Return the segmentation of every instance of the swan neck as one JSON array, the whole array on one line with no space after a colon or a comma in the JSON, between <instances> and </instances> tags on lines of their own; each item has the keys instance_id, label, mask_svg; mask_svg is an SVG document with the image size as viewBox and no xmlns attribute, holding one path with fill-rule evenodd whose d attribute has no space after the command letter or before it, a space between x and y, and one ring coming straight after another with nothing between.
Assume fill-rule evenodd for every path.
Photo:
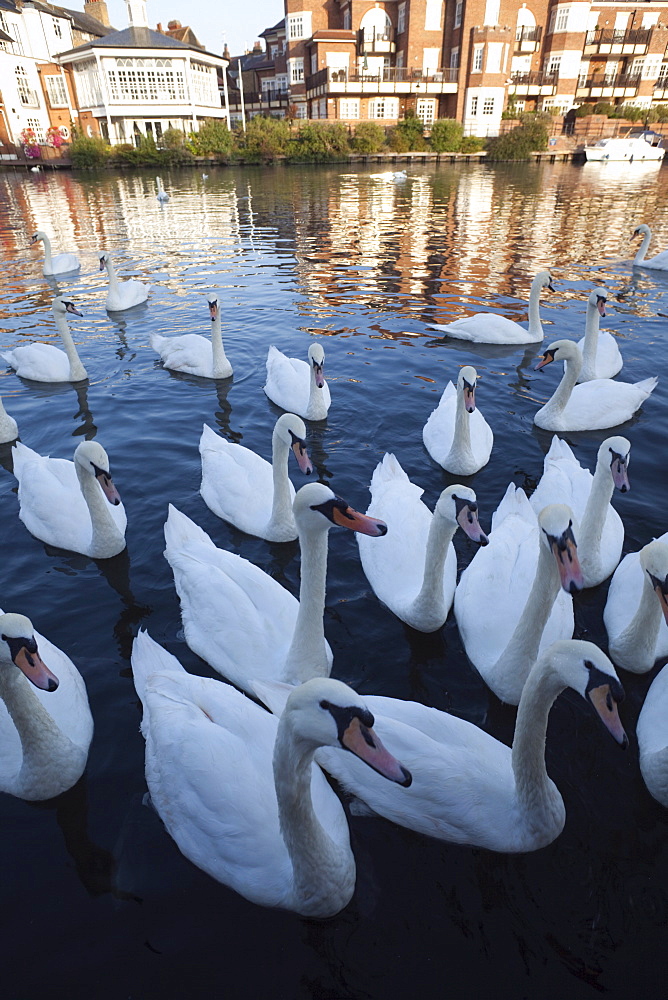
<instances>
[{"instance_id":1,"label":"swan neck","mask_svg":"<svg viewBox=\"0 0 668 1000\"><path fill-rule=\"evenodd\" d=\"M50 240L48 236L44 235L42 238L44 248L45 258L45 265L51 270L52 256L52 252Z\"/></svg>"},{"instance_id":2,"label":"swan neck","mask_svg":"<svg viewBox=\"0 0 668 1000\"><path fill-rule=\"evenodd\" d=\"M647 232L643 235L642 242L634 259L634 264L639 264L644 261L651 239L651 233Z\"/></svg>"},{"instance_id":3,"label":"swan neck","mask_svg":"<svg viewBox=\"0 0 668 1000\"><path fill-rule=\"evenodd\" d=\"M456 531L457 524L447 521L435 512L432 517L427 540L422 586L411 607L411 618L429 615L445 618L449 609L444 607L445 602L443 588L443 580L444 568L449 546Z\"/></svg>"},{"instance_id":4,"label":"swan neck","mask_svg":"<svg viewBox=\"0 0 668 1000\"><path fill-rule=\"evenodd\" d=\"M563 411L567 404L580 373L582 366L578 351L578 357L567 358L565 362L565 367L563 375L559 385L551 398L546 405L550 410Z\"/></svg>"},{"instance_id":5,"label":"swan neck","mask_svg":"<svg viewBox=\"0 0 668 1000\"><path fill-rule=\"evenodd\" d=\"M73 341L66 318L61 315L56 315L55 320L59 335L63 343L70 367L70 379L73 381L80 381L87 378L87 373L80 359Z\"/></svg>"},{"instance_id":6,"label":"swan neck","mask_svg":"<svg viewBox=\"0 0 668 1000\"><path fill-rule=\"evenodd\" d=\"M292 497L288 472L288 466L290 449L288 444L278 432L274 429L272 440L272 465L273 495L272 510L270 524L280 524L293 522L292 503Z\"/></svg>"},{"instance_id":7,"label":"swan neck","mask_svg":"<svg viewBox=\"0 0 668 1000\"><path fill-rule=\"evenodd\" d=\"M455 414L455 419L452 443L446 462L455 461L473 465L474 457L471 448L470 424L471 416L466 409L463 390L458 387Z\"/></svg>"},{"instance_id":8,"label":"swan neck","mask_svg":"<svg viewBox=\"0 0 668 1000\"><path fill-rule=\"evenodd\" d=\"M531 818L531 826L543 827L552 825L555 807L563 810L562 799L547 774L545 763L545 744L549 712L555 700L564 688L563 682L556 675L545 658L541 658L529 675L525 683L519 705L512 748L512 766L515 779L517 798L525 815Z\"/></svg>"},{"instance_id":9,"label":"swan neck","mask_svg":"<svg viewBox=\"0 0 668 1000\"><path fill-rule=\"evenodd\" d=\"M540 294L542 285L537 276L532 282L529 299L529 306L528 313L529 319L528 332L533 335L542 341L544 334L540 317Z\"/></svg>"},{"instance_id":10,"label":"swan neck","mask_svg":"<svg viewBox=\"0 0 668 1000\"><path fill-rule=\"evenodd\" d=\"M596 357L600 324L600 315L596 306L588 302L586 315L585 334L582 354L583 358L583 367L590 370L594 370Z\"/></svg>"},{"instance_id":11,"label":"swan neck","mask_svg":"<svg viewBox=\"0 0 668 1000\"><path fill-rule=\"evenodd\" d=\"M286 659L285 672L289 683L299 683L316 676L328 676L331 668L327 656L324 632L324 616L328 543L328 524L323 520L323 526L304 528L298 525L298 530L301 553L301 574L299 608L291 646Z\"/></svg>"},{"instance_id":12,"label":"swan neck","mask_svg":"<svg viewBox=\"0 0 668 1000\"><path fill-rule=\"evenodd\" d=\"M115 268L112 260L108 258L105 261L105 267L108 274L109 284L110 288L116 292L118 292L119 287L119 283Z\"/></svg>"},{"instance_id":13,"label":"swan neck","mask_svg":"<svg viewBox=\"0 0 668 1000\"><path fill-rule=\"evenodd\" d=\"M614 484L610 470L605 463L597 463L592 484L578 534L578 543L583 559L591 560L592 556L599 557L600 549L603 530L606 521L607 509L613 494Z\"/></svg>"},{"instance_id":14,"label":"swan neck","mask_svg":"<svg viewBox=\"0 0 668 1000\"><path fill-rule=\"evenodd\" d=\"M647 574L643 571L643 585L638 606L631 620L623 631L609 643L610 654L616 665L634 672L645 672L653 667L656 657L656 643L663 616L662 610Z\"/></svg>"},{"instance_id":15,"label":"swan neck","mask_svg":"<svg viewBox=\"0 0 668 1000\"><path fill-rule=\"evenodd\" d=\"M220 314L218 314L212 323L211 339L213 366L213 377L224 377L227 373L229 367L229 363L226 357L222 337Z\"/></svg>"},{"instance_id":16,"label":"swan neck","mask_svg":"<svg viewBox=\"0 0 668 1000\"><path fill-rule=\"evenodd\" d=\"M116 554L124 547L125 542L114 521L109 509L109 504L99 484L93 475L83 469L79 464L75 462L75 469L82 493L90 514L92 531L92 535L88 554L94 558L106 558Z\"/></svg>"}]
</instances>

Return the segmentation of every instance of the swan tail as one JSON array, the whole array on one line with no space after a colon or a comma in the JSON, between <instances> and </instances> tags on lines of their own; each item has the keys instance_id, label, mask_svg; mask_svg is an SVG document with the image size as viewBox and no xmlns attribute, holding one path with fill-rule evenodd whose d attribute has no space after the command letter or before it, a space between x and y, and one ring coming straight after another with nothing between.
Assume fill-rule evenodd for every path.
<instances>
[{"instance_id":1,"label":"swan tail","mask_svg":"<svg viewBox=\"0 0 668 1000\"><path fill-rule=\"evenodd\" d=\"M146 690L147 684L151 677L157 673L177 675L182 675L184 670L179 661L152 638L147 631L142 629L138 633L133 642L131 657L131 663L135 687L146 712Z\"/></svg>"},{"instance_id":2,"label":"swan tail","mask_svg":"<svg viewBox=\"0 0 668 1000\"><path fill-rule=\"evenodd\" d=\"M42 458L37 453L22 443L17 441L12 449L13 467L13 471L16 478L20 480L22 474L27 463L31 462L38 458Z\"/></svg>"},{"instance_id":3,"label":"swan tail","mask_svg":"<svg viewBox=\"0 0 668 1000\"><path fill-rule=\"evenodd\" d=\"M215 451L217 454L221 449L221 444L225 439L216 433L210 426L205 423L203 429L199 444L199 452L203 455L205 451Z\"/></svg>"},{"instance_id":4,"label":"swan tail","mask_svg":"<svg viewBox=\"0 0 668 1000\"><path fill-rule=\"evenodd\" d=\"M163 343L168 339L156 333L152 332L150 335L150 344L153 350L160 353L162 348Z\"/></svg>"},{"instance_id":5,"label":"swan tail","mask_svg":"<svg viewBox=\"0 0 668 1000\"><path fill-rule=\"evenodd\" d=\"M652 392L658 383L658 377L654 376L638 382L634 384L636 388L644 393L646 399Z\"/></svg>"},{"instance_id":6,"label":"swan tail","mask_svg":"<svg viewBox=\"0 0 668 1000\"><path fill-rule=\"evenodd\" d=\"M6 353L0 353L0 358L9 366L15 368L16 365L13 352L8 352Z\"/></svg>"},{"instance_id":7,"label":"swan tail","mask_svg":"<svg viewBox=\"0 0 668 1000\"><path fill-rule=\"evenodd\" d=\"M377 501L389 487L395 489L399 486L409 489L417 494L417 498L421 497L424 490L412 483L393 453L386 453L382 460L377 466L373 473L370 488L373 499Z\"/></svg>"},{"instance_id":8,"label":"swan tail","mask_svg":"<svg viewBox=\"0 0 668 1000\"><path fill-rule=\"evenodd\" d=\"M168 552L175 551L187 544L196 541L201 542L211 547L213 543L207 533L199 526L184 514L169 503L168 517L164 527L166 546L165 554L169 562Z\"/></svg>"},{"instance_id":9,"label":"swan tail","mask_svg":"<svg viewBox=\"0 0 668 1000\"><path fill-rule=\"evenodd\" d=\"M535 515L532 509L527 496L523 489L517 487L511 482L508 486L503 498L492 516L491 531L498 527L507 517L514 514L531 520L535 520Z\"/></svg>"},{"instance_id":10,"label":"swan tail","mask_svg":"<svg viewBox=\"0 0 668 1000\"><path fill-rule=\"evenodd\" d=\"M566 441L554 435L549 449L545 457L544 464L544 468L547 469L549 462L553 461L564 460L577 462L574 453Z\"/></svg>"}]
</instances>

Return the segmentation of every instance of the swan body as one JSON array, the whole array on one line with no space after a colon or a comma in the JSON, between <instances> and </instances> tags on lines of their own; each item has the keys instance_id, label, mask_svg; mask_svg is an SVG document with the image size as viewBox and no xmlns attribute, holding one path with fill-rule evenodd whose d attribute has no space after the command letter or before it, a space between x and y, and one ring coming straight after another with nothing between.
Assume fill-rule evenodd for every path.
<instances>
[{"instance_id":1,"label":"swan body","mask_svg":"<svg viewBox=\"0 0 668 1000\"><path fill-rule=\"evenodd\" d=\"M147 301L151 289L151 285L134 279L119 280L110 254L105 252L100 255L100 271L107 269L109 281L109 288L105 302L105 308L109 311L116 312L125 310L134 307Z\"/></svg>"},{"instance_id":2,"label":"swan body","mask_svg":"<svg viewBox=\"0 0 668 1000\"><path fill-rule=\"evenodd\" d=\"M585 588L596 586L612 574L620 559L624 538L624 527L621 518L610 502L615 487L625 494L629 490L628 467L630 459L630 442L622 436L609 437L599 446L594 476L580 465L567 443L555 435L545 459L543 476L529 501L537 515L548 503L563 503L570 507L576 520L576 535L578 542L578 556L582 571Z\"/></svg>"},{"instance_id":3,"label":"swan body","mask_svg":"<svg viewBox=\"0 0 668 1000\"><path fill-rule=\"evenodd\" d=\"M384 788L371 772L367 775L350 757L329 746L316 751L316 762L375 813L425 835L460 844L473 845L500 852L522 852L540 849L553 841L563 829L565 818L564 801L545 769L545 742L549 710L563 689L570 686L594 708L615 740L624 747L628 743L618 715L617 704L624 694L609 658L589 641L560 640L546 649L529 673L518 710L512 749L465 720L422 704L381 696L365 696L365 701L375 718L375 730L400 758L414 778L409 789ZM288 691L281 685L259 685L256 694L279 713Z\"/></svg>"},{"instance_id":4,"label":"swan body","mask_svg":"<svg viewBox=\"0 0 668 1000\"><path fill-rule=\"evenodd\" d=\"M11 351L0 354L7 364L14 368L19 376L35 381L46 382L77 382L88 378L87 373L79 357L68 326L66 315L70 313L78 316L82 315L69 299L59 296L53 302L52 311L57 329L65 348L65 352L50 344L34 343L18 347Z\"/></svg>"},{"instance_id":5,"label":"swan body","mask_svg":"<svg viewBox=\"0 0 668 1000\"><path fill-rule=\"evenodd\" d=\"M566 340L558 340L549 345L535 370L541 369L553 361L565 361L565 370L560 383L550 400L535 413L534 422L541 429L558 431L597 430L618 426L631 418L653 391L658 381L655 376L636 383L616 382L610 379L596 379L576 386L582 364L582 356L576 344Z\"/></svg>"},{"instance_id":6,"label":"swan body","mask_svg":"<svg viewBox=\"0 0 668 1000\"><path fill-rule=\"evenodd\" d=\"M472 475L489 462L493 442L493 434L490 426L476 407L475 396L477 373L473 366L465 366L459 373L456 389L450 381L445 388L437 407L433 410L423 429L423 441L429 453L435 461L452 474L466 476Z\"/></svg>"},{"instance_id":7,"label":"swan body","mask_svg":"<svg viewBox=\"0 0 668 1000\"><path fill-rule=\"evenodd\" d=\"M574 626L571 594L582 587L582 578L572 526L572 513L566 505L552 504L542 510L537 519L523 491L511 483L493 518L488 547L478 551L461 577L454 599L455 614L467 656L496 695L504 702L517 705L528 674L539 653L558 639L572 637Z\"/></svg>"},{"instance_id":8,"label":"swan body","mask_svg":"<svg viewBox=\"0 0 668 1000\"><path fill-rule=\"evenodd\" d=\"M649 260L645 260L645 255L647 251L652 237L652 233L650 227L645 224L641 224L635 229L632 237L632 241L637 235L642 235L643 239L633 262L633 266L640 266L647 268L661 270L668 270L668 250L661 252Z\"/></svg>"},{"instance_id":9,"label":"swan body","mask_svg":"<svg viewBox=\"0 0 668 1000\"><path fill-rule=\"evenodd\" d=\"M442 492L432 513L420 498L423 490L411 482L394 455L386 454L374 472L371 484L372 501L366 513L380 518L388 525L388 534L379 540L357 535L363 569L378 598L403 621L422 632L433 632L444 624L451 606L456 586L457 562L452 540L457 528L461 527L475 541L486 544L487 540L478 521L476 495L471 489L461 485L452 486Z\"/></svg>"},{"instance_id":10,"label":"swan body","mask_svg":"<svg viewBox=\"0 0 668 1000\"><path fill-rule=\"evenodd\" d=\"M296 493L288 477L288 458L292 449L303 474L309 474L312 470L305 443L306 429L301 418L293 414L283 414L276 423L272 438L272 463L267 462L250 449L227 441L205 424L199 446L202 464L202 481L200 491L207 506L218 516L247 533L275 542L292 541L298 537L292 507Z\"/></svg>"},{"instance_id":11,"label":"swan body","mask_svg":"<svg viewBox=\"0 0 668 1000\"><path fill-rule=\"evenodd\" d=\"M529 300L529 325L527 330L516 322L491 312L479 313L460 319L448 324L428 324L431 328L436 330L443 336L480 343L511 344L539 343L543 340L544 334L539 313L540 290L545 287L554 292L550 272L546 270L538 273L532 281Z\"/></svg>"},{"instance_id":12,"label":"swan body","mask_svg":"<svg viewBox=\"0 0 668 1000\"><path fill-rule=\"evenodd\" d=\"M648 691L637 721L636 731L639 749L639 761L642 777L651 795L663 806L668 807L668 729L666 723L668 716L668 667L664 666L654 679Z\"/></svg>"},{"instance_id":13,"label":"swan body","mask_svg":"<svg viewBox=\"0 0 668 1000\"><path fill-rule=\"evenodd\" d=\"M40 241L43 242L45 251L45 259L43 267L43 272L44 276L50 276L63 274L73 272L80 268L80 264L76 255L71 253L63 253L52 256L51 245L49 237L42 231L37 231L32 237L31 242L31 246Z\"/></svg>"},{"instance_id":14,"label":"swan body","mask_svg":"<svg viewBox=\"0 0 668 1000\"><path fill-rule=\"evenodd\" d=\"M301 548L301 580L299 601L265 572L236 554L217 548L201 528L170 505L165 531L166 544L165 555L173 570L176 589L180 599L185 638L190 648L236 686L249 691L249 678L283 680L295 684L316 676L329 676L333 657L324 636L324 615L328 532L332 524L380 535L387 531L382 523L353 511L324 484L311 483L297 491L293 507Z\"/></svg>"},{"instance_id":15,"label":"swan body","mask_svg":"<svg viewBox=\"0 0 668 1000\"><path fill-rule=\"evenodd\" d=\"M20 614L5 614L0 611L0 790L26 800L44 800L60 794L72 786L84 772L93 731L93 723L83 678L67 655L34 630L29 619Z\"/></svg>"},{"instance_id":16,"label":"swan body","mask_svg":"<svg viewBox=\"0 0 668 1000\"><path fill-rule=\"evenodd\" d=\"M15 419L8 414L5 409L1 399L0 400L0 445L14 441L18 436L18 426Z\"/></svg>"},{"instance_id":17,"label":"swan body","mask_svg":"<svg viewBox=\"0 0 668 1000\"><path fill-rule=\"evenodd\" d=\"M289 358L271 344L266 363L267 379L264 389L267 396L277 405L306 419L315 421L325 419L331 402L330 390L324 378L323 371L325 352L320 343L312 343L308 350L309 363L293 358Z\"/></svg>"},{"instance_id":18,"label":"swan body","mask_svg":"<svg viewBox=\"0 0 668 1000\"><path fill-rule=\"evenodd\" d=\"M621 370L623 361L616 339L609 333L599 333L600 317L605 317L605 305L607 298L607 289L598 287L589 295L587 306L585 336L577 345L583 357L582 369L578 378L579 383L600 379L611 378Z\"/></svg>"},{"instance_id":19,"label":"swan body","mask_svg":"<svg viewBox=\"0 0 668 1000\"><path fill-rule=\"evenodd\" d=\"M280 721L229 685L186 673L176 659L141 631L134 642L132 656L133 678L143 706L142 731L146 741L145 771L152 802L182 853L198 866L254 903L296 911L305 916L323 918L335 915L349 902L355 887L355 866L344 809L320 770L312 764L316 748L331 744L356 754L388 779L407 786L412 776L382 747L373 730L373 719L363 700L342 682L321 678L310 680L291 692Z\"/></svg>"},{"instance_id":20,"label":"swan body","mask_svg":"<svg viewBox=\"0 0 668 1000\"><path fill-rule=\"evenodd\" d=\"M216 379L230 377L233 373L233 368L226 356L222 339L220 309L217 295L212 293L207 298L210 317L212 323L210 339L197 334L188 334L171 337L166 337L151 333L150 338L151 346L161 357L165 367L172 370L185 372L197 376Z\"/></svg>"},{"instance_id":21,"label":"swan body","mask_svg":"<svg viewBox=\"0 0 668 1000\"><path fill-rule=\"evenodd\" d=\"M97 441L83 441L75 450L73 462L42 456L18 441L12 450L14 474L18 480L19 516L31 534L46 543L99 559L113 557L125 548L126 515L110 473L107 453Z\"/></svg>"},{"instance_id":22,"label":"swan body","mask_svg":"<svg viewBox=\"0 0 668 1000\"><path fill-rule=\"evenodd\" d=\"M604 611L604 621L608 636L610 657L617 666L635 673L644 673L651 670L657 660L668 657L668 531L660 539L652 541L638 552L628 554L619 565L611 582Z\"/></svg>"},{"instance_id":23,"label":"swan body","mask_svg":"<svg viewBox=\"0 0 668 1000\"><path fill-rule=\"evenodd\" d=\"M156 175L156 183L158 192L156 198L161 203L165 203L170 200L170 196L164 189L162 181L160 177Z\"/></svg>"}]
</instances>

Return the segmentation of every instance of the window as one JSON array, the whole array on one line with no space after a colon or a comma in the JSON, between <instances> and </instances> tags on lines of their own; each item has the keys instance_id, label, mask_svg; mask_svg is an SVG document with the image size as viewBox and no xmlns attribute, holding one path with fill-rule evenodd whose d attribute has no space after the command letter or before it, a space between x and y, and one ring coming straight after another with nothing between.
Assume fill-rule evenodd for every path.
<instances>
[{"instance_id":1,"label":"window","mask_svg":"<svg viewBox=\"0 0 668 1000\"><path fill-rule=\"evenodd\" d=\"M557 9L554 27L555 32L567 31L567 27L570 10L569 6Z\"/></svg>"},{"instance_id":2,"label":"window","mask_svg":"<svg viewBox=\"0 0 668 1000\"><path fill-rule=\"evenodd\" d=\"M271 59L274 60L278 57L279 52L279 48L277 44L272 44L270 48L270 51Z\"/></svg>"},{"instance_id":3,"label":"window","mask_svg":"<svg viewBox=\"0 0 668 1000\"><path fill-rule=\"evenodd\" d=\"M399 112L399 102L398 98L385 98L381 97L369 102L369 118L374 119L397 119Z\"/></svg>"},{"instance_id":4,"label":"window","mask_svg":"<svg viewBox=\"0 0 668 1000\"><path fill-rule=\"evenodd\" d=\"M177 101L182 102L186 100L186 91L184 61L164 58L147 58L117 57L106 69L107 81L112 101L124 102L169 101ZM212 100L211 88L215 80L213 68L203 64L192 62L194 97L204 103L210 104L219 102L216 83L216 101ZM207 99L207 93L211 99Z\"/></svg>"},{"instance_id":5,"label":"window","mask_svg":"<svg viewBox=\"0 0 668 1000\"><path fill-rule=\"evenodd\" d=\"M103 101L97 66L95 59L92 59L76 64L74 68L77 94L82 106L89 108L101 105Z\"/></svg>"},{"instance_id":6,"label":"window","mask_svg":"<svg viewBox=\"0 0 668 1000\"><path fill-rule=\"evenodd\" d=\"M405 31L406 19L406 2L401 2L398 7L398 12L397 33L401 33Z\"/></svg>"},{"instance_id":7,"label":"window","mask_svg":"<svg viewBox=\"0 0 668 1000\"><path fill-rule=\"evenodd\" d=\"M547 65L546 71L548 75L559 75L561 59L561 55L557 56L550 56Z\"/></svg>"},{"instance_id":8,"label":"window","mask_svg":"<svg viewBox=\"0 0 668 1000\"><path fill-rule=\"evenodd\" d=\"M308 112L307 106L305 102L297 102L295 106L296 110L296 119L306 119L308 116L307 110Z\"/></svg>"},{"instance_id":9,"label":"window","mask_svg":"<svg viewBox=\"0 0 668 1000\"><path fill-rule=\"evenodd\" d=\"M486 0L484 19L484 25L489 26L498 24L500 4L500 0Z\"/></svg>"},{"instance_id":10,"label":"window","mask_svg":"<svg viewBox=\"0 0 668 1000\"><path fill-rule=\"evenodd\" d=\"M426 0L425 21L425 30L440 31L441 26L442 0Z\"/></svg>"},{"instance_id":11,"label":"window","mask_svg":"<svg viewBox=\"0 0 668 1000\"><path fill-rule=\"evenodd\" d=\"M473 59L473 63L472 70L475 72L482 72L483 66L484 46L480 45L474 47Z\"/></svg>"},{"instance_id":12,"label":"window","mask_svg":"<svg viewBox=\"0 0 668 1000\"><path fill-rule=\"evenodd\" d=\"M318 63L317 52L312 52L310 60L310 71L312 75L316 73L318 68Z\"/></svg>"},{"instance_id":13,"label":"window","mask_svg":"<svg viewBox=\"0 0 668 1000\"><path fill-rule=\"evenodd\" d=\"M450 68L455 69L459 68L459 47L456 47L451 50L450 57Z\"/></svg>"},{"instance_id":14,"label":"window","mask_svg":"<svg viewBox=\"0 0 668 1000\"><path fill-rule=\"evenodd\" d=\"M348 119L359 119L360 115L360 104L359 99L341 99L339 102L339 118Z\"/></svg>"},{"instance_id":15,"label":"window","mask_svg":"<svg viewBox=\"0 0 668 1000\"><path fill-rule=\"evenodd\" d=\"M658 23L659 12L652 12L650 13L643 13L641 27L644 29L648 29L652 27Z\"/></svg>"},{"instance_id":16,"label":"window","mask_svg":"<svg viewBox=\"0 0 668 1000\"><path fill-rule=\"evenodd\" d=\"M482 108L482 115L493 115L494 111L495 99L492 97L488 97L483 99Z\"/></svg>"},{"instance_id":17,"label":"window","mask_svg":"<svg viewBox=\"0 0 668 1000\"><path fill-rule=\"evenodd\" d=\"M62 30L61 23L59 18L52 18L54 34L59 38L62 38Z\"/></svg>"},{"instance_id":18,"label":"window","mask_svg":"<svg viewBox=\"0 0 668 1000\"><path fill-rule=\"evenodd\" d=\"M436 102L434 99L418 98L417 102L416 111L417 117L426 125L431 125L435 118L435 108Z\"/></svg>"},{"instance_id":19,"label":"window","mask_svg":"<svg viewBox=\"0 0 668 1000\"><path fill-rule=\"evenodd\" d=\"M288 59L288 69L291 84L302 82L304 79L304 60L301 58L294 58Z\"/></svg>"},{"instance_id":20,"label":"window","mask_svg":"<svg viewBox=\"0 0 668 1000\"><path fill-rule=\"evenodd\" d=\"M23 51L20 39L20 32L17 24L12 24L11 28L1 10L0 13L0 29L10 36L11 41L0 41L0 49L16 55L22 55Z\"/></svg>"},{"instance_id":21,"label":"window","mask_svg":"<svg viewBox=\"0 0 668 1000\"><path fill-rule=\"evenodd\" d=\"M312 33L311 28L311 11L304 11L288 15L287 20L287 36L290 41L294 41L310 37Z\"/></svg>"},{"instance_id":22,"label":"window","mask_svg":"<svg viewBox=\"0 0 668 1000\"><path fill-rule=\"evenodd\" d=\"M349 7L343 12L343 30L351 30L351 12Z\"/></svg>"},{"instance_id":23,"label":"window","mask_svg":"<svg viewBox=\"0 0 668 1000\"><path fill-rule=\"evenodd\" d=\"M472 96L470 100L470 115L474 117L478 114L478 96Z\"/></svg>"},{"instance_id":24,"label":"window","mask_svg":"<svg viewBox=\"0 0 668 1000\"><path fill-rule=\"evenodd\" d=\"M209 106L219 106L220 100L215 67L192 60L191 65L192 98L195 104Z\"/></svg>"},{"instance_id":25,"label":"window","mask_svg":"<svg viewBox=\"0 0 668 1000\"><path fill-rule=\"evenodd\" d=\"M26 120L26 126L34 132L37 138L37 142L43 144L45 140L41 122L38 119L28 118Z\"/></svg>"},{"instance_id":26,"label":"window","mask_svg":"<svg viewBox=\"0 0 668 1000\"><path fill-rule=\"evenodd\" d=\"M662 63L659 70L658 78L657 82L659 86L666 86L668 79L668 63Z\"/></svg>"},{"instance_id":27,"label":"window","mask_svg":"<svg viewBox=\"0 0 668 1000\"><path fill-rule=\"evenodd\" d=\"M52 107L68 107L68 100L66 88L64 80L60 75L49 75L43 77L45 83L49 101Z\"/></svg>"},{"instance_id":28,"label":"window","mask_svg":"<svg viewBox=\"0 0 668 1000\"><path fill-rule=\"evenodd\" d=\"M29 86L29 82L26 70L21 66L17 66L15 69L17 87L20 101L23 106L34 107L39 107L40 105L38 94Z\"/></svg>"},{"instance_id":29,"label":"window","mask_svg":"<svg viewBox=\"0 0 668 1000\"><path fill-rule=\"evenodd\" d=\"M424 77L429 77L435 75L439 67L440 55L440 48L425 48L423 51L423 64L422 68Z\"/></svg>"},{"instance_id":30,"label":"window","mask_svg":"<svg viewBox=\"0 0 668 1000\"><path fill-rule=\"evenodd\" d=\"M277 74L276 79L276 87L277 91L282 92L288 92L288 79L287 74Z\"/></svg>"},{"instance_id":31,"label":"window","mask_svg":"<svg viewBox=\"0 0 668 1000\"><path fill-rule=\"evenodd\" d=\"M455 8L454 28L460 27L462 19L463 0L457 0Z\"/></svg>"}]
</instances>

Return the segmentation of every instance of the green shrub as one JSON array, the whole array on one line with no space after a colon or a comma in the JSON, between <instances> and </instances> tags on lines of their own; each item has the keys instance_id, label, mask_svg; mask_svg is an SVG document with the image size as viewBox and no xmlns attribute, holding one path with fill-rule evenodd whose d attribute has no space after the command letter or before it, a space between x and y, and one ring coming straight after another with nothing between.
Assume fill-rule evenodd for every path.
<instances>
[{"instance_id":1,"label":"green shrub","mask_svg":"<svg viewBox=\"0 0 668 1000\"><path fill-rule=\"evenodd\" d=\"M282 119L276 119L258 115L252 118L248 123L245 133L239 132L235 133L241 154L247 159L253 160L274 158L287 155L291 138L291 131L289 121Z\"/></svg>"},{"instance_id":2,"label":"green shrub","mask_svg":"<svg viewBox=\"0 0 668 1000\"><path fill-rule=\"evenodd\" d=\"M409 137L395 126L395 127L390 128L387 134L387 144L390 150L399 153L407 152L411 147Z\"/></svg>"},{"instance_id":3,"label":"green shrub","mask_svg":"<svg viewBox=\"0 0 668 1000\"><path fill-rule=\"evenodd\" d=\"M141 136L138 147L130 144L126 144L116 147L114 151L118 158L125 162L141 166L160 165L165 163L166 159L162 157L152 136Z\"/></svg>"},{"instance_id":4,"label":"green shrub","mask_svg":"<svg viewBox=\"0 0 668 1000\"><path fill-rule=\"evenodd\" d=\"M193 154L201 156L212 155L228 155L233 151L234 143L233 133L228 128L226 122L218 120L208 120L200 128L198 132L189 134L188 141L188 147Z\"/></svg>"},{"instance_id":5,"label":"green shrub","mask_svg":"<svg viewBox=\"0 0 668 1000\"><path fill-rule=\"evenodd\" d=\"M469 153L481 151L485 145L485 140L481 138L472 136L467 136L462 139L459 152L465 153Z\"/></svg>"},{"instance_id":6,"label":"green shrub","mask_svg":"<svg viewBox=\"0 0 668 1000\"><path fill-rule=\"evenodd\" d=\"M461 123L453 119L438 119L432 123L430 140L432 149L438 152L457 152L461 147L463 136L463 127Z\"/></svg>"},{"instance_id":7,"label":"green shrub","mask_svg":"<svg viewBox=\"0 0 668 1000\"><path fill-rule=\"evenodd\" d=\"M296 139L290 152L290 158L297 160L324 160L336 158L349 152L349 145L348 132L346 126L340 123L309 123L300 125L297 134Z\"/></svg>"},{"instance_id":8,"label":"green shrub","mask_svg":"<svg viewBox=\"0 0 668 1000\"><path fill-rule=\"evenodd\" d=\"M594 105L590 104L584 104L575 109L575 117L578 118L588 117L594 113Z\"/></svg>"},{"instance_id":9,"label":"green shrub","mask_svg":"<svg viewBox=\"0 0 668 1000\"><path fill-rule=\"evenodd\" d=\"M380 151L383 147L385 143L385 132L382 127L374 122L363 122L356 127L354 135L351 141L351 146L354 151L360 153L375 153Z\"/></svg>"},{"instance_id":10,"label":"green shrub","mask_svg":"<svg viewBox=\"0 0 668 1000\"><path fill-rule=\"evenodd\" d=\"M90 137L79 135L74 138L69 147L70 156L73 167L82 168L94 168L102 166L107 160L112 151L110 147L105 140L99 137Z\"/></svg>"},{"instance_id":11,"label":"green shrub","mask_svg":"<svg viewBox=\"0 0 668 1000\"><path fill-rule=\"evenodd\" d=\"M428 148L424 135L424 126L422 121L416 116L415 112L410 109L405 112L405 117L391 130L388 136L388 141L392 149L397 152L416 151L422 151Z\"/></svg>"},{"instance_id":12,"label":"green shrub","mask_svg":"<svg viewBox=\"0 0 668 1000\"><path fill-rule=\"evenodd\" d=\"M596 103L593 108L593 113L599 115L605 115L609 117L613 116L616 110L615 107L608 102L601 101Z\"/></svg>"},{"instance_id":13,"label":"green shrub","mask_svg":"<svg viewBox=\"0 0 668 1000\"><path fill-rule=\"evenodd\" d=\"M656 114L656 121L663 122L668 120L668 105L660 105L655 108Z\"/></svg>"},{"instance_id":14,"label":"green shrub","mask_svg":"<svg viewBox=\"0 0 668 1000\"><path fill-rule=\"evenodd\" d=\"M508 160L528 160L533 150L543 150L547 148L548 134L546 126L538 122L519 126L505 134L488 140L487 147L487 159L491 161Z\"/></svg>"}]
</instances>

